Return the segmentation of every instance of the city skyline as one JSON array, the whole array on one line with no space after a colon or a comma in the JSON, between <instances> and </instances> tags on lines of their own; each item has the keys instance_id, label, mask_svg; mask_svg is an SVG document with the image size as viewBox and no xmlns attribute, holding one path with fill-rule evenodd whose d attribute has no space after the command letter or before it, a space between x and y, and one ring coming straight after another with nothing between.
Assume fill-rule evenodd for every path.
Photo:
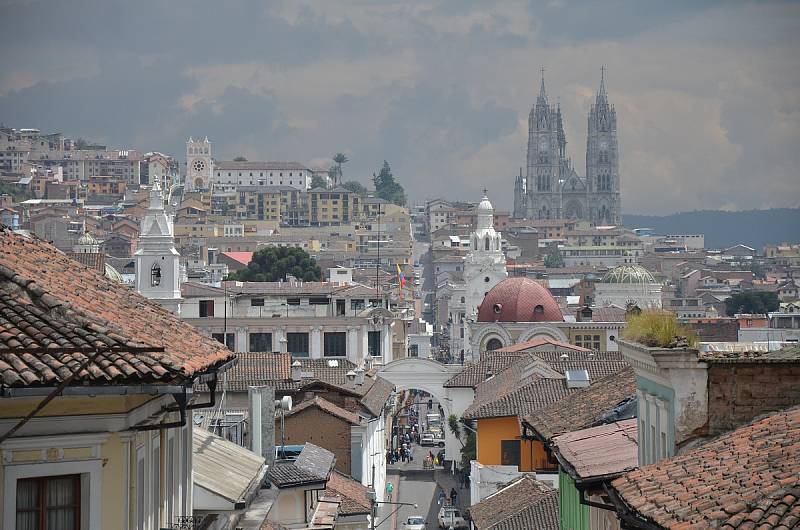
<instances>
[{"instance_id":1,"label":"city skyline","mask_svg":"<svg viewBox=\"0 0 800 530\"><path fill-rule=\"evenodd\" d=\"M534 6L510 2L498 7L458 3L381 4L350 2L263 4L249 1L230 6L138 4L106 10L88 0L79 6L6 1L1 41L5 51L0 79L0 120L7 126L56 130L121 147L164 151L180 158L187 136L210 136L220 160L242 155L252 159L296 160L311 165L330 164L329 156L341 151L350 158L343 176L366 183L385 158L413 201L451 194L456 184L463 199L475 196L487 186L498 208L512 209L514 178L524 164L528 114L536 99L542 65L550 94L562 104L569 152L579 173L586 174L581 154L586 140L586 115L605 65L607 89L619 115L623 213L667 213L697 209L742 209L795 206L800 200L797 172L800 156L795 148L800 138L797 43L798 6L775 2L755 6L743 3L646 5L622 3L602 7L555 2Z\"/></svg>"}]
</instances>

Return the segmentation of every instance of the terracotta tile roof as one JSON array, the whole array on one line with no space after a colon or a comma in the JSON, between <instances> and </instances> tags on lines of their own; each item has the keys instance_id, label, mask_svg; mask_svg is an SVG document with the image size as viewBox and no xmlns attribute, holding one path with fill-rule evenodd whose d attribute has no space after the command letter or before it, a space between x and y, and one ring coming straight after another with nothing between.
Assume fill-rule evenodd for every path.
<instances>
[{"instance_id":1,"label":"terracotta tile roof","mask_svg":"<svg viewBox=\"0 0 800 530\"><path fill-rule=\"evenodd\" d=\"M360 425L360 419L358 415L340 407L333 403L316 395L314 398L306 400L293 407L291 411L286 414L287 417L292 416L312 407L317 408L331 415L354 425Z\"/></svg>"},{"instance_id":2,"label":"terracotta tile roof","mask_svg":"<svg viewBox=\"0 0 800 530\"><path fill-rule=\"evenodd\" d=\"M519 512L489 527L489 530L515 530L526 529L549 530L558 530L560 526L559 495L557 491L553 491L542 498L537 502L529 505Z\"/></svg>"},{"instance_id":3,"label":"terracotta tile roof","mask_svg":"<svg viewBox=\"0 0 800 530\"><path fill-rule=\"evenodd\" d=\"M623 360L619 352L538 352L518 358L497 376L476 386L476 399L464 412L464 418L471 419L511 416L516 416L521 419L533 412L557 402L566 396L579 390L567 388L564 375L567 370L586 369L592 381L628 368L628 364ZM569 355L567 359L561 358L565 354Z\"/></svg>"},{"instance_id":4,"label":"terracotta tile roof","mask_svg":"<svg viewBox=\"0 0 800 530\"><path fill-rule=\"evenodd\" d=\"M291 377L291 368L292 358L290 353L249 352L251 353L237 353L238 363L226 373L227 383L227 390L235 392L246 392L248 386L263 385L272 385L276 388L282 388L292 384Z\"/></svg>"},{"instance_id":5,"label":"terracotta tile roof","mask_svg":"<svg viewBox=\"0 0 800 530\"><path fill-rule=\"evenodd\" d=\"M589 387L579 389L563 399L551 405L535 411L524 417L524 421L535 433L537 437L548 442L553 437L563 433L583 429L596 425L602 421L602 417L622 403L627 401L636 396L636 385L634 371L628 367L616 373L602 378L591 383Z\"/></svg>"},{"instance_id":6,"label":"terracotta tile roof","mask_svg":"<svg viewBox=\"0 0 800 530\"><path fill-rule=\"evenodd\" d=\"M528 350L534 350L542 346L552 345L558 347L559 350L571 350L588 352L592 350L545 337L540 337L535 339L495 350L492 352L499 353L505 352L506 353L520 352Z\"/></svg>"},{"instance_id":7,"label":"terracotta tile roof","mask_svg":"<svg viewBox=\"0 0 800 530\"><path fill-rule=\"evenodd\" d=\"M199 334L194 328L166 310L150 302L127 287L119 284L69 258L48 243L0 229L0 321L0 374L4 386L54 385L69 376L86 358L80 351L92 351L96 348L107 349L72 381L76 384L100 384L128 382L171 382L181 380L233 358L234 354L218 342ZM149 351L134 352L138 347Z\"/></svg>"},{"instance_id":8,"label":"terracotta tile roof","mask_svg":"<svg viewBox=\"0 0 800 530\"><path fill-rule=\"evenodd\" d=\"M351 477L343 474L335 470L330 476L324 494L327 498L331 496L340 498L339 515L358 515L371 513L371 503L369 497L370 489Z\"/></svg>"},{"instance_id":9,"label":"terracotta tile roof","mask_svg":"<svg viewBox=\"0 0 800 530\"><path fill-rule=\"evenodd\" d=\"M800 522L800 406L773 414L732 431L682 454L628 473L613 482L616 501L632 514L623 517L634 517L664 528L698 529L705 528L765 528L798 528Z\"/></svg>"},{"instance_id":10,"label":"terracotta tile roof","mask_svg":"<svg viewBox=\"0 0 800 530\"><path fill-rule=\"evenodd\" d=\"M570 432L554 438L553 445L557 457L569 474L578 482L612 478L638 467L637 420L634 418L599 426Z\"/></svg>"},{"instance_id":11,"label":"terracotta tile roof","mask_svg":"<svg viewBox=\"0 0 800 530\"><path fill-rule=\"evenodd\" d=\"M558 491L552 489L529 475L524 475L470 508L470 514L475 525L478 530L515 530L520 529L555 530L559 529Z\"/></svg>"},{"instance_id":12,"label":"terracotta tile roof","mask_svg":"<svg viewBox=\"0 0 800 530\"><path fill-rule=\"evenodd\" d=\"M497 374L504 370L523 354L497 354L493 352L487 352L479 362L466 365L463 371L457 374L442 385L447 388L459 387L466 388L473 388L486 379L487 372Z\"/></svg>"},{"instance_id":13,"label":"terracotta tile roof","mask_svg":"<svg viewBox=\"0 0 800 530\"><path fill-rule=\"evenodd\" d=\"M361 400L362 405L368 409L375 417L379 416L394 389L394 385L382 377L376 376L372 378L365 376L365 382L371 380L374 382L364 394Z\"/></svg>"},{"instance_id":14,"label":"terracotta tile roof","mask_svg":"<svg viewBox=\"0 0 800 530\"><path fill-rule=\"evenodd\" d=\"M477 406L473 404L463 414L464 419L476 419L513 416L521 417L533 411L551 404L565 397L570 391L561 379L550 379L538 378L521 387L490 401L482 403Z\"/></svg>"},{"instance_id":15,"label":"terracotta tile roof","mask_svg":"<svg viewBox=\"0 0 800 530\"><path fill-rule=\"evenodd\" d=\"M254 252L233 251L231 252L222 252L221 254L243 265L248 265L252 260Z\"/></svg>"}]
</instances>

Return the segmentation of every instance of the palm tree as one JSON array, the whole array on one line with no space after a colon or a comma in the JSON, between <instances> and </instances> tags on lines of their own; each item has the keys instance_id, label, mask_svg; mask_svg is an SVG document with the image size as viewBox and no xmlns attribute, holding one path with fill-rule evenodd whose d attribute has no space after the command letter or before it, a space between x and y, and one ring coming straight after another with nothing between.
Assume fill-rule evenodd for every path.
<instances>
[{"instance_id":1,"label":"palm tree","mask_svg":"<svg viewBox=\"0 0 800 530\"><path fill-rule=\"evenodd\" d=\"M337 174L334 179L334 186L338 185L342 180L342 164L347 163L349 160L345 154L341 153L336 153L332 159L336 164L336 172Z\"/></svg>"}]
</instances>

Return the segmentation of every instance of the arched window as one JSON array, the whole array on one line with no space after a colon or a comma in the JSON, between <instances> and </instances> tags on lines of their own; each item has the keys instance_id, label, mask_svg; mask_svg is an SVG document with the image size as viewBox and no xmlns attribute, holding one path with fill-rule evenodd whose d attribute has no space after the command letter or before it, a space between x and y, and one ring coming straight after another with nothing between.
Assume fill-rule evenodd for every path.
<instances>
[{"instance_id":1,"label":"arched window","mask_svg":"<svg viewBox=\"0 0 800 530\"><path fill-rule=\"evenodd\" d=\"M534 308L533 313L535 318L544 314L544 307L541 305L537 305Z\"/></svg>"},{"instance_id":2,"label":"arched window","mask_svg":"<svg viewBox=\"0 0 800 530\"><path fill-rule=\"evenodd\" d=\"M490 250L490 238L488 235L485 239L485 249L486 251Z\"/></svg>"},{"instance_id":3,"label":"arched window","mask_svg":"<svg viewBox=\"0 0 800 530\"><path fill-rule=\"evenodd\" d=\"M491 338L486 344L486 351L493 351L502 348L503 346L502 342L497 338Z\"/></svg>"},{"instance_id":4,"label":"arched window","mask_svg":"<svg viewBox=\"0 0 800 530\"><path fill-rule=\"evenodd\" d=\"M160 285L161 279L161 270L159 264L153 264L151 271L151 286L156 286Z\"/></svg>"}]
</instances>

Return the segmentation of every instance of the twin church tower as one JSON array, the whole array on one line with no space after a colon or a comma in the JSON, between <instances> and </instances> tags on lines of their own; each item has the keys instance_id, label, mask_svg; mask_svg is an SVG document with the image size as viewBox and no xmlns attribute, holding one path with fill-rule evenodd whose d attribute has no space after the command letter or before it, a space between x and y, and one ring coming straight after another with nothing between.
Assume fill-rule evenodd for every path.
<instances>
[{"instance_id":1,"label":"twin church tower","mask_svg":"<svg viewBox=\"0 0 800 530\"><path fill-rule=\"evenodd\" d=\"M538 220L545 219L585 219L596 225L616 225L621 223L619 160L616 111L609 103L604 83L604 72L601 68L600 87L595 100L589 111L586 153L586 177L577 175L570 158L566 156L566 137L564 132L560 105L551 105L548 99L543 74L538 98L529 115L529 131L527 151L527 171L525 176L520 173L516 180L514 191L514 217Z\"/></svg>"}]
</instances>

